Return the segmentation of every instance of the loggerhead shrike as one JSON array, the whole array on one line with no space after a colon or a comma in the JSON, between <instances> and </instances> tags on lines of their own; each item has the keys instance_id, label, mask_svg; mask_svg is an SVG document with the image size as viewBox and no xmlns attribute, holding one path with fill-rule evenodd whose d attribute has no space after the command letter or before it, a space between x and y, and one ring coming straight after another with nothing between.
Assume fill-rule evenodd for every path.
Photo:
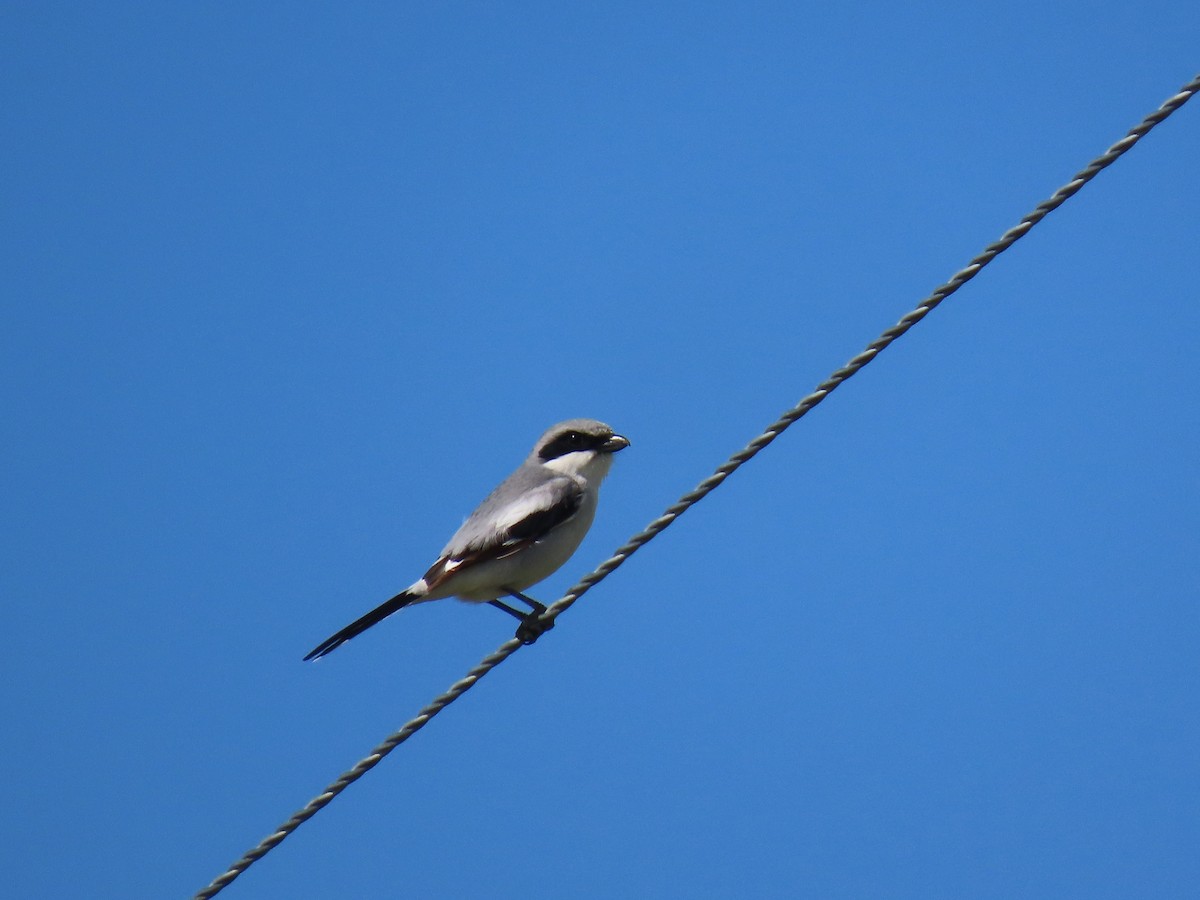
<instances>
[{"instance_id":1,"label":"loggerhead shrike","mask_svg":"<svg viewBox=\"0 0 1200 900\"><path fill-rule=\"evenodd\" d=\"M453 596L466 601L486 602L522 620L516 636L530 644L542 633L536 619L547 607L520 592L552 575L576 551L594 520L600 484L611 468L612 455L631 443L604 423L590 419L572 419L557 424L543 434L524 463L504 480L464 522L423 577L411 586L322 642L304 660L318 659L405 606ZM533 612L520 611L498 599L504 595L526 603Z\"/></svg>"}]
</instances>

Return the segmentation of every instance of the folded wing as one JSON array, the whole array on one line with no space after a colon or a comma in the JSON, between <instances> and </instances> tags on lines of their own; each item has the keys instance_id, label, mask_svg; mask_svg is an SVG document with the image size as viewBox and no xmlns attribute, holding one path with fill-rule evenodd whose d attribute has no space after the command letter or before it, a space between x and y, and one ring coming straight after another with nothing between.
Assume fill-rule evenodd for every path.
<instances>
[{"instance_id":1,"label":"folded wing","mask_svg":"<svg viewBox=\"0 0 1200 900\"><path fill-rule=\"evenodd\" d=\"M583 502L584 490L577 480L566 476L543 477L530 484L514 486L520 489L506 494L519 498L507 503L497 502L497 492L488 498L453 537L435 564L426 572L424 579L431 591L461 567L505 558L542 539L557 527L569 520L578 512Z\"/></svg>"}]
</instances>

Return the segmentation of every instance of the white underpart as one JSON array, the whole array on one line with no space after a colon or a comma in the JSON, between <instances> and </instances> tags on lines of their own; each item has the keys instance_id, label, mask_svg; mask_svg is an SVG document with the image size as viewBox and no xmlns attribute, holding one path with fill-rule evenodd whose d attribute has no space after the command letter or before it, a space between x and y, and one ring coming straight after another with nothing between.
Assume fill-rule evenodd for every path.
<instances>
[{"instance_id":1,"label":"white underpart","mask_svg":"<svg viewBox=\"0 0 1200 900\"><path fill-rule=\"evenodd\" d=\"M405 593L410 594L414 598L412 602L420 602L424 599L428 599L426 596L429 592L428 584L423 577L406 589Z\"/></svg>"}]
</instances>

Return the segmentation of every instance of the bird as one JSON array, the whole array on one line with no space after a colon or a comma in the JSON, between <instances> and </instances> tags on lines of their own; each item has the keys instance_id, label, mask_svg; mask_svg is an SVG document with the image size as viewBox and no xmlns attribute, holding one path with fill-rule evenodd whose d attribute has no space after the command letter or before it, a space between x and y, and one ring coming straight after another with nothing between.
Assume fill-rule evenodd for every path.
<instances>
[{"instance_id":1,"label":"bird","mask_svg":"<svg viewBox=\"0 0 1200 900\"><path fill-rule=\"evenodd\" d=\"M409 587L326 639L304 657L305 661L319 659L405 606L450 597L472 602L487 603L521 620L516 636L528 645L553 624L538 620L547 607L522 593L558 570L578 548L595 519L600 484L611 469L614 454L631 445L629 440L602 422L584 417L560 422L543 433L524 462L492 491L454 534L431 567ZM530 607L531 612L520 611L499 598L517 599Z\"/></svg>"}]
</instances>

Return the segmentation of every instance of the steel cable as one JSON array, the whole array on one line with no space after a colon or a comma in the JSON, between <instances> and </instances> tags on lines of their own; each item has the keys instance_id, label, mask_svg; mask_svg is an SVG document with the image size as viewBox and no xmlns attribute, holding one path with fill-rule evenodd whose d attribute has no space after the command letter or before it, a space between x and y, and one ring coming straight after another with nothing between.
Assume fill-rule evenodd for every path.
<instances>
[{"instance_id":1,"label":"steel cable","mask_svg":"<svg viewBox=\"0 0 1200 900\"><path fill-rule=\"evenodd\" d=\"M1123 154L1200 90L1200 75L1196 76L1115 144L1088 165L952 277L837 371L735 454L695 488L681 498L545 610L538 620L546 627L633 554L777 438L786 429L822 402L828 395L865 366L1014 243ZM209 900L373 767L524 644L515 638L508 640L357 763L196 895L194 900Z\"/></svg>"}]
</instances>

